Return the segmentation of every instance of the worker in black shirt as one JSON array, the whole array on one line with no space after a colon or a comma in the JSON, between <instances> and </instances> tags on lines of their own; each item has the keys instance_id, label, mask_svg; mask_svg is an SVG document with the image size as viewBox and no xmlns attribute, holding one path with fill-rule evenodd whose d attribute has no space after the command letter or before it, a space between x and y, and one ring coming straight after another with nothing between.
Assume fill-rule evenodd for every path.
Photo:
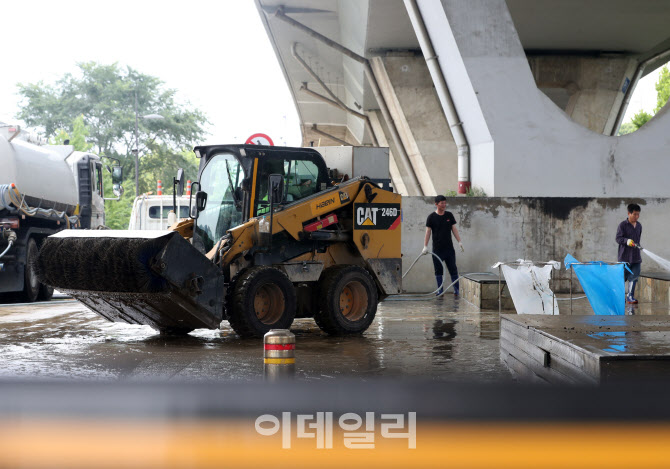
<instances>
[{"instance_id":1,"label":"worker in black shirt","mask_svg":"<svg viewBox=\"0 0 670 469\"><path fill-rule=\"evenodd\" d=\"M455 218L451 212L446 211L446 197L442 195L437 195L434 200L436 208L435 212L431 213L426 220L426 228L424 244L422 254L428 254L428 243L432 234L433 242L433 253L445 262L451 277L451 283L458 279L458 272L455 260L455 253L452 238L452 232L459 244L462 253L465 251L457 228ZM441 262L433 255L433 260L436 278L438 286L442 285L443 277L443 271ZM459 295L459 282L454 283L454 295ZM441 288L438 294L442 293Z\"/></svg>"},{"instance_id":2,"label":"worker in black shirt","mask_svg":"<svg viewBox=\"0 0 670 469\"><path fill-rule=\"evenodd\" d=\"M640 206L637 204L629 204L627 208L628 214L627 219L621 222L618 227L616 235L616 241L619 245L618 250L618 261L627 263L633 274L624 269L624 280L629 282L629 288L626 297L627 304L636 304L639 302L634 298L635 288L641 269L641 253L639 245L642 232L642 227L638 220L640 215Z\"/></svg>"}]
</instances>

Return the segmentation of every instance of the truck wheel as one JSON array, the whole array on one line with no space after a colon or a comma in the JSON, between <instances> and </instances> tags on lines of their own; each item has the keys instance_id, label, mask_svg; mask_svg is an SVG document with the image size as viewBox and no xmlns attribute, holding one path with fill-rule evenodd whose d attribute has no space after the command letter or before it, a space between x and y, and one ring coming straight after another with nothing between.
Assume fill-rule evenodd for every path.
<instances>
[{"instance_id":1,"label":"truck wheel","mask_svg":"<svg viewBox=\"0 0 670 469\"><path fill-rule=\"evenodd\" d=\"M37 245L34 239L30 238L26 247L26 262L24 272L24 288L20 295L21 301L28 302L34 302L38 297L40 290L40 283L35 268L35 264L38 254L38 250Z\"/></svg>"},{"instance_id":2,"label":"truck wheel","mask_svg":"<svg viewBox=\"0 0 670 469\"><path fill-rule=\"evenodd\" d=\"M267 266L255 266L241 273L237 278L233 286L229 304L230 308L228 313L230 325L238 335L244 338L251 337L261 337L272 329L289 329L294 319L296 311L296 294L293 284L283 272L275 268Z\"/></svg>"},{"instance_id":3,"label":"truck wheel","mask_svg":"<svg viewBox=\"0 0 670 469\"><path fill-rule=\"evenodd\" d=\"M368 328L374 319L377 310L378 296L377 288L370 274L364 269L358 266L349 265L330 268L324 274L319 283L319 297L320 307L315 317L316 324L325 332L331 335L344 335L362 333Z\"/></svg>"}]
</instances>

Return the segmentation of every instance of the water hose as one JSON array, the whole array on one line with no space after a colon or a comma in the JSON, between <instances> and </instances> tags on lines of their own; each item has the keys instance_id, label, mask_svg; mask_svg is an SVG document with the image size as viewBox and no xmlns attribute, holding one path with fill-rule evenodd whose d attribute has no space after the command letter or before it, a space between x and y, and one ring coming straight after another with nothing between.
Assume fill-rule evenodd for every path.
<instances>
[{"instance_id":1,"label":"water hose","mask_svg":"<svg viewBox=\"0 0 670 469\"><path fill-rule=\"evenodd\" d=\"M35 207L31 207L25 203L25 199L14 184L2 184L0 187L0 209L13 209L14 207L27 216L34 216L39 215L51 218L54 216L59 219L64 220L68 229L70 228L72 224L76 224L78 220L78 216L68 216L64 210L60 212L54 209L46 209Z\"/></svg>"},{"instance_id":2,"label":"water hose","mask_svg":"<svg viewBox=\"0 0 670 469\"><path fill-rule=\"evenodd\" d=\"M0 254L0 258L2 258L9 250L12 246L14 241L12 240L10 240L8 245L5 250L1 253Z\"/></svg>"},{"instance_id":3,"label":"water hose","mask_svg":"<svg viewBox=\"0 0 670 469\"><path fill-rule=\"evenodd\" d=\"M445 294L447 289L451 287L464 277L464 275L460 276L448 286L444 287L444 281L447 272L446 263L432 251L427 252L438 259L442 266L443 272L443 276L442 283L433 291L429 293L406 294L400 295L387 296L386 301L398 301L421 300L429 300L438 298ZM410 266L408 270L403 274L402 278L404 279L406 275L410 272L423 253L420 253ZM478 275L483 273L474 273ZM438 292L442 289L441 293ZM490 272L486 272L487 275Z\"/></svg>"}]
</instances>

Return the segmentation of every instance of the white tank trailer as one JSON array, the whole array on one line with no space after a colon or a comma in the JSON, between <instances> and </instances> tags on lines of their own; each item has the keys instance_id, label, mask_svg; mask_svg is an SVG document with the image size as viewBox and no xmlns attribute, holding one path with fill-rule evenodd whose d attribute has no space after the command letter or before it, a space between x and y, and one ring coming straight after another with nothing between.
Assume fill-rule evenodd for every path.
<instances>
[{"instance_id":1,"label":"white tank trailer","mask_svg":"<svg viewBox=\"0 0 670 469\"><path fill-rule=\"evenodd\" d=\"M19 127L0 123L0 303L15 300L30 302L49 299L54 291L39 283L32 261L37 255L39 247L46 237L68 227L93 229L105 224L102 163L99 157L91 153L75 151L72 145L40 145L36 138L21 131ZM120 168L115 166L114 176L115 184L121 180Z\"/></svg>"}]
</instances>

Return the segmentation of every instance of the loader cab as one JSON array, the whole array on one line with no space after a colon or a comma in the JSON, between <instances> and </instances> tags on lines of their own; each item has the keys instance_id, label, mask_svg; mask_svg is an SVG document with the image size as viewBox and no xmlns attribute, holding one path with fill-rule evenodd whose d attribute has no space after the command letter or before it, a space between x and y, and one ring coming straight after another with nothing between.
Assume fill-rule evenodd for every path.
<instances>
[{"instance_id":1,"label":"loader cab","mask_svg":"<svg viewBox=\"0 0 670 469\"><path fill-rule=\"evenodd\" d=\"M252 145L223 145L219 146L201 146L194 149L200 161L199 178L200 190L207 194L206 205L195 220L194 245L204 252L210 251L218 240L230 229L243 223L254 217L269 214L270 202L268 187L268 178L270 174L281 174L284 178L284 190L281 205L294 203L330 186L326 164L320 154L313 149L303 148L275 147Z\"/></svg>"},{"instance_id":2,"label":"loader cab","mask_svg":"<svg viewBox=\"0 0 670 469\"><path fill-rule=\"evenodd\" d=\"M258 159L258 165L255 191L257 195L254 199L254 204L251 216L263 216L270 212L270 200L268 192L268 178L270 174L280 174L284 180L282 199L281 205L289 204L305 198L325 188L327 184L327 174L321 174L318 163L310 159L301 159L293 158L293 155L285 155L277 154Z\"/></svg>"}]
</instances>

